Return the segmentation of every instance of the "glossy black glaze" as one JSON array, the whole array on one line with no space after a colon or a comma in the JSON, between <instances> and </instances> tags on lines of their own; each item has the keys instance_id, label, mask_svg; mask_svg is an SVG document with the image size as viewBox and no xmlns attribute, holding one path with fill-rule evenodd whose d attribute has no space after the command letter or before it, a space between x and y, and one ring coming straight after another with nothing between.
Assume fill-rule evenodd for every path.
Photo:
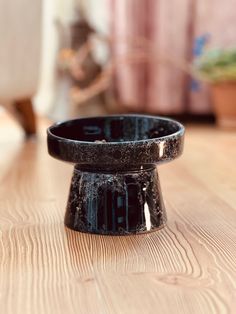
<instances>
[{"instance_id":1,"label":"glossy black glaze","mask_svg":"<svg viewBox=\"0 0 236 314\"><path fill-rule=\"evenodd\" d=\"M75 163L75 167L66 211L65 222L68 227L79 231L103 234L125 234L145 232L162 227L166 220L166 216L156 168L156 164L169 161L177 157L182 153L184 128L181 124L173 120L158 117L139 115L124 115L120 116L112 116L76 119L56 124L48 128L48 150L50 155L62 160Z\"/></svg>"},{"instance_id":2,"label":"glossy black glaze","mask_svg":"<svg viewBox=\"0 0 236 314\"><path fill-rule=\"evenodd\" d=\"M137 171L132 171L113 173L92 172L78 169L75 167L70 190L65 220L66 225L72 229L87 232L106 234L125 234L143 232L157 228L163 225L166 220L164 204L161 196L158 175L155 167L150 167Z\"/></svg>"}]
</instances>

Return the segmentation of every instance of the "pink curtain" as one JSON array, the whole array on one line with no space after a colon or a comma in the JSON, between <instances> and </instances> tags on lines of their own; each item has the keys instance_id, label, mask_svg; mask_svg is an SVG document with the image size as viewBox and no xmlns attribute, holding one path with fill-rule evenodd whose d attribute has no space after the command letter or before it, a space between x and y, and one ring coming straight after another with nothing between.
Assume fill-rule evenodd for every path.
<instances>
[{"instance_id":1,"label":"pink curtain","mask_svg":"<svg viewBox=\"0 0 236 314\"><path fill-rule=\"evenodd\" d=\"M213 46L229 46L236 42L236 10L234 10L234 0L220 1L222 0L174 0L170 1L164 0L111 0L111 17L113 41L113 52L116 57L120 57L142 51L148 51L152 57L147 61L139 61L139 63L122 63L117 68L115 78L115 86L120 102L132 110L145 111L152 113L174 114L187 112L200 113L207 113L211 110L206 86L192 80L186 72L182 70L186 61L191 63L193 56L192 52L194 47L198 56L206 44ZM171 62L163 62L163 58L168 58ZM229 30L222 32L222 28Z\"/></svg>"}]
</instances>

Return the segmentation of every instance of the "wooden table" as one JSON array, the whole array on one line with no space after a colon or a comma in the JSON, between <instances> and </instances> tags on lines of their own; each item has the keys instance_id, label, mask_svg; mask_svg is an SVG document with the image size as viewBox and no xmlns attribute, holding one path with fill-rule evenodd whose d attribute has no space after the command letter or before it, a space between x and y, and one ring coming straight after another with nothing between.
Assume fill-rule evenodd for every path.
<instances>
[{"instance_id":1,"label":"wooden table","mask_svg":"<svg viewBox=\"0 0 236 314\"><path fill-rule=\"evenodd\" d=\"M28 314L61 313L129 313L197 313L236 313L236 145L236 133L221 131L211 127L187 127L185 151L184 156L174 162L160 167L160 173L164 197L168 215L168 226L160 231L144 235L122 237L100 236L77 233L64 228L63 219L72 166L48 157L45 140L45 123L41 123L40 135L37 141L24 142L19 129L13 122L6 118L0 118L0 309L0 313Z\"/></svg>"}]
</instances>

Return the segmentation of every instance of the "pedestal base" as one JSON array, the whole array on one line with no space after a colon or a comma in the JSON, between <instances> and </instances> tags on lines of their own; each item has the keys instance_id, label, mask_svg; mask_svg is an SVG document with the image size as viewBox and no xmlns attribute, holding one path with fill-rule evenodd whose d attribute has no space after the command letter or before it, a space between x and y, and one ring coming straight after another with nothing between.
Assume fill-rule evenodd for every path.
<instances>
[{"instance_id":1,"label":"pedestal base","mask_svg":"<svg viewBox=\"0 0 236 314\"><path fill-rule=\"evenodd\" d=\"M166 214L161 192L157 170L154 165L136 170L117 171L111 170L106 172L102 171L89 171L75 166L71 184L65 219L66 226L77 231L110 235L117 235L134 234L146 232L162 227L166 220Z\"/></svg>"}]
</instances>

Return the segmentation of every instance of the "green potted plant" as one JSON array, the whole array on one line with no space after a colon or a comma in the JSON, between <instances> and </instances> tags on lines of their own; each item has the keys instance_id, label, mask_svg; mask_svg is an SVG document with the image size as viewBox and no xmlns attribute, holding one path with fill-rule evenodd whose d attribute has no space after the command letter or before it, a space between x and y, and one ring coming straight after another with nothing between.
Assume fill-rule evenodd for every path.
<instances>
[{"instance_id":1,"label":"green potted plant","mask_svg":"<svg viewBox=\"0 0 236 314\"><path fill-rule=\"evenodd\" d=\"M218 125L225 127L236 127L236 49L230 49L226 50L222 49L216 50L211 50L207 52L200 58L194 64L196 72L199 78L209 83L210 85L212 99Z\"/></svg>"}]
</instances>

